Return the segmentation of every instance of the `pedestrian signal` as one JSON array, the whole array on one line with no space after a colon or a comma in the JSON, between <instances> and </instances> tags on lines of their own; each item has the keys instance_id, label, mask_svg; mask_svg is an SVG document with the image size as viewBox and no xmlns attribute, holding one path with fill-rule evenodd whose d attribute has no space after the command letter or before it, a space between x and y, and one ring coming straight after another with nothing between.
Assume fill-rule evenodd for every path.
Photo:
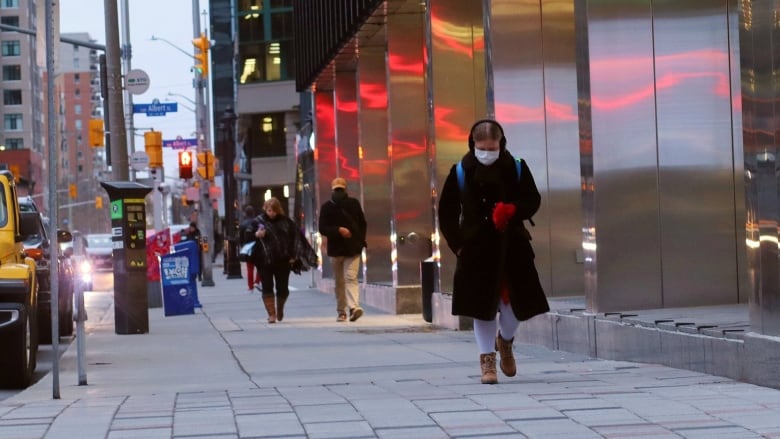
<instances>
[{"instance_id":1,"label":"pedestrian signal","mask_svg":"<svg viewBox=\"0 0 780 439\"><path fill-rule=\"evenodd\" d=\"M179 162L178 160L179 168L179 179L191 179L193 176L193 166L192 164L193 160L191 151L180 151L179 154Z\"/></svg>"}]
</instances>

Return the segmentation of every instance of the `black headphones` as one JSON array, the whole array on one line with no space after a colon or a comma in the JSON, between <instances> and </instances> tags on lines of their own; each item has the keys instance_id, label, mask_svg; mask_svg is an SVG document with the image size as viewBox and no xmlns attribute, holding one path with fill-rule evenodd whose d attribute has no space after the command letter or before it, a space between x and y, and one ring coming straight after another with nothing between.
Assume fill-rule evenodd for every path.
<instances>
[{"instance_id":1,"label":"black headphones","mask_svg":"<svg viewBox=\"0 0 780 439\"><path fill-rule=\"evenodd\" d=\"M468 139L468 145L470 150L473 150L475 147L475 142L473 136L473 132L476 127L481 124L486 122L490 123L494 125L498 128L501 133L501 138L499 143L501 150L505 150L507 141L504 132L503 128L497 121L490 119L483 119L474 123L471 128Z\"/></svg>"}]
</instances>

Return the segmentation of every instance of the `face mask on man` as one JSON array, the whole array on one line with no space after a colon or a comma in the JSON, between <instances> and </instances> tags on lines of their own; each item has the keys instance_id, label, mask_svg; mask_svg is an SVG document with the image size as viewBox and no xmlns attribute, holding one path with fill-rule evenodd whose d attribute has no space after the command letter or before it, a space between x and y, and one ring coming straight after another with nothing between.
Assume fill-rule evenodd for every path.
<instances>
[{"instance_id":1,"label":"face mask on man","mask_svg":"<svg viewBox=\"0 0 780 439\"><path fill-rule=\"evenodd\" d=\"M343 200L347 198L347 194L345 190L341 189L334 189L332 193L332 200L335 201L339 201Z\"/></svg>"},{"instance_id":2,"label":"face mask on man","mask_svg":"<svg viewBox=\"0 0 780 439\"><path fill-rule=\"evenodd\" d=\"M474 152L477 160L482 164L488 166L494 163L498 158L501 150L487 150L475 149Z\"/></svg>"}]
</instances>

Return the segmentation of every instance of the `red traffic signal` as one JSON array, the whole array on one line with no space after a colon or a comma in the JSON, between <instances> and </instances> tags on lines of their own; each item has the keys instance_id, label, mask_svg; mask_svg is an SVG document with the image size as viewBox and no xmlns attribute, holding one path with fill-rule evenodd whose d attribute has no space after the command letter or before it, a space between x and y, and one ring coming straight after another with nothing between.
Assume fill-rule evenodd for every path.
<instances>
[{"instance_id":1,"label":"red traffic signal","mask_svg":"<svg viewBox=\"0 0 780 439\"><path fill-rule=\"evenodd\" d=\"M179 179L191 179L193 176L193 159L191 151L180 151L179 154L179 158L178 162L179 168Z\"/></svg>"}]
</instances>

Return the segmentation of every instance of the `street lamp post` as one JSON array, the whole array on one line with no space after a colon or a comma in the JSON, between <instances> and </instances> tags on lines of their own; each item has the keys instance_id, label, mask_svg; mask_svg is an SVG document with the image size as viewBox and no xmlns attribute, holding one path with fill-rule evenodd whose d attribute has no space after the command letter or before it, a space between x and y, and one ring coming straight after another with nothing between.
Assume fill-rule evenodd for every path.
<instances>
[{"instance_id":1,"label":"street lamp post","mask_svg":"<svg viewBox=\"0 0 780 439\"><path fill-rule=\"evenodd\" d=\"M242 278L240 261L238 259L238 244L236 209L236 193L235 182L233 173L235 157L235 138L234 133L237 116L229 105L225 110L220 120L220 127L222 131L223 145L223 175L225 218L226 260L224 261L226 274L228 279Z\"/></svg>"}]
</instances>

